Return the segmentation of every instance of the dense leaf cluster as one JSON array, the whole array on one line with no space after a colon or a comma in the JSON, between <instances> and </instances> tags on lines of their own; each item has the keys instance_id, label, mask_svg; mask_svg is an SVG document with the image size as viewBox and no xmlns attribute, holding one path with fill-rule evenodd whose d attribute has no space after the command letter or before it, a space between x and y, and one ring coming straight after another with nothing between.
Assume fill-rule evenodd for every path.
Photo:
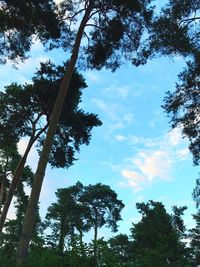
<instances>
[{"instance_id":1,"label":"dense leaf cluster","mask_svg":"<svg viewBox=\"0 0 200 267\"><path fill-rule=\"evenodd\" d=\"M98 239L85 243L83 240L83 233L87 232L98 218L104 217L104 225L106 225L106 218L112 219L115 223L119 220L119 216L116 217L117 212L119 214L124 205L116 198L116 194L110 187L100 184L84 186L79 182L76 185L65 188L58 189L56 193L57 198L57 202L51 204L47 211L46 220L42 225L38 219L28 261L28 265L33 267L42 266L54 267L56 265L67 267L81 266L86 267L90 266L121 267L123 266L128 267L193 267L199 264L200 233L199 228L200 220L199 209L194 217L197 226L187 233L182 217L186 207L173 207L173 213L169 214L161 202L149 201L146 203L137 203L136 207L142 217L138 222L133 224L130 230L130 235L119 234L107 240L103 238ZM20 222L21 216L24 212L22 202L19 201L17 205L17 219L9 222L5 229L5 233L1 236L0 251L2 267L7 267L14 262L15 251L20 233L16 227L21 225ZM40 231L46 227L50 227L51 233L48 229L48 235ZM199 183L197 179L197 183L194 192L199 191ZM190 244L186 245L185 238L190 238ZM112 225L107 221L109 227L112 231ZM96 209L98 216L93 215ZM103 194L107 191L107 197ZM113 207L109 206L112 201ZM197 192L194 199L196 201ZM98 228L102 226L98 224Z\"/></svg>"},{"instance_id":2,"label":"dense leaf cluster","mask_svg":"<svg viewBox=\"0 0 200 267\"><path fill-rule=\"evenodd\" d=\"M56 14L56 8L55 4L53 0L1 0L0 3L0 62L4 62L8 59L14 60L19 59L24 59L26 56L26 52L29 51L34 37L39 38L43 42L47 41L50 39L54 39L60 37L60 25L59 20Z\"/></svg>"},{"instance_id":3,"label":"dense leaf cluster","mask_svg":"<svg viewBox=\"0 0 200 267\"><path fill-rule=\"evenodd\" d=\"M33 83L22 85L12 84L5 87L5 91L0 92L0 143L2 147L13 140L19 141L22 137L29 136L33 142L38 141L38 150L45 137L45 130L47 129L52 111L60 86L61 81L65 71L67 63L62 66L56 66L50 62L45 63L41 63L41 67L38 71L33 79ZM54 137L53 143L49 159L50 164L55 167L69 167L73 162L75 158L75 151L79 151L79 147L83 144L88 145L91 137L91 131L93 127L102 125L96 114L88 113L79 108L79 105L81 101L82 89L86 87L85 79L75 70L70 83L69 92L65 100L64 106L61 114L57 131Z\"/></svg>"}]
</instances>

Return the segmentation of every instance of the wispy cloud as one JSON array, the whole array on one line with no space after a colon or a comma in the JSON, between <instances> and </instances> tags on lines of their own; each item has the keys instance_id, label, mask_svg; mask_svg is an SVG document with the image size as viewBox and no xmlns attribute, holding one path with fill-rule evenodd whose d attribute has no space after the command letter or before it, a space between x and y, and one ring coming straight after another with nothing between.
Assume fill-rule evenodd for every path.
<instances>
[{"instance_id":1,"label":"wispy cloud","mask_svg":"<svg viewBox=\"0 0 200 267\"><path fill-rule=\"evenodd\" d=\"M106 94L113 95L114 93L115 97L116 97L116 96L120 98L127 99L127 98L130 94L132 90L130 87L126 86L120 86L116 84L115 84L111 86L106 88L105 91Z\"/></svg>"},{"instance_id":2,"label":"wispy cloud","mask_svg":"<svg viewBox=\"0 0 200 267\"><path fill-rule=\"evenodd\" d=\"M139 170L139 172L143 174L148 180L152 181L156 179L168 180L169 178L169 171L171 166L171 162L170 157L168 152L160 150L156 150L154 151L144 151L137 154L137 158L134 158L133 161L134 166Z\"/></svg>"},{"instance_id":3,"label":"wispy cloud","mask_svg":"<svg viewBox=\"0 0 200 267\"><path fill-rule=\"evenodd\" d=\"M119 134L120 135L115 135L115 140L119 141L120 142L121 142L127 139L126 136Z\"/></svg>"},{"instance_id":4,"label":"wispy cloud","mask_svg":"<svg viewBox=\"0 0 200 267\"><path fill-rule=\"evenodd\" d=\"M130 146L135 147L137 143L137 149L134 155L130 157L125 158L122 164L116 168L111 168L116 171L122 175L123 179L119 181L119 186L127 186L131 187L136 191L140 190L148 185L160 180L165 181L170 181L172 178L172 170L176 163L187 159L189 153L186 142L182 139L181 134L181 129L174 129L169 132L158 138L146 138L138 136L128 135L130 136L120 135L122 134L115 135L115 140L122 142L128 142Z\"/></svg>"},{"instance_id":5,"label":"wispy cloud","mask_svg":"<svg viewBox=\"0 0 200 267\"><path fill-rule=\"evenodd\" d=\"M98 82L100 79L100 74L94 71L87 71L86 74L85 73L87 79L93 82Z\"/></svg>"},{"instance_id":6,"label":"wispy cloud","mask_svg":"<svg viewBox=\"0 0 200 267\"><path fill-rule=\"evenodd\" d=\"M128 169L123 169L121 172L122 176L126 179L126 182L120 182L119 185L123 187L124 186L128 186L132 187L137 191L141 190L142 188L141 184L145 181L145 177L134 171L132 171Z\"/></svg>"},{"instance_id":7,"label":"wispy cloud","mask_svg":"<svg viewBox=\"0 0 200 267\"><path fill-rule=\"evenodd\" d=\"M96 108L99 108L98 113L101 119L103 120L105 129L104 134L108 137L112 136L112 140L113 138L113 133L117 130L121 129L125 129L127 127L131 126L134 121L134 115L130 112L124 106L119 104L120 103L113 104L113 102L100 99L93 98L92 101Z\"/></svg>"}]
</instances>

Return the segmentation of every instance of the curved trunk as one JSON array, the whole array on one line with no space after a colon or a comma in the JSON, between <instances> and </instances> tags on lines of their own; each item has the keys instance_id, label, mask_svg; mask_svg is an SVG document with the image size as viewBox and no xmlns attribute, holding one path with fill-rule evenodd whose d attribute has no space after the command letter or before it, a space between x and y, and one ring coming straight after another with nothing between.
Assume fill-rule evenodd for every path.
<instances>
[{"instance_id":1,"label":"curved trunk","mask_svg":"<svg viewBox=\"0 0 200 267\"><path fill-rule=\"evenodd\" d=\"M17 262L17 266L25 266L25 259L28 254L29 244L31 237L32 232L35 219L35 216L37 205L39 198L43 181L50 151L54 135L55 134L65 98L67 94L69 85L74 69L78 56L79 49L81 41L85 26L88 20L89 20L90 14L92 10L92 6L88 6L79 27L76 38L75 43L73 47L71 58L69 62L68 67L63 79L52 113L50 119L48 131L39 160L37 170L34 179L30 197L27 209L23 230L20 241L18 252Z\"/></svg>"}]
</instances>

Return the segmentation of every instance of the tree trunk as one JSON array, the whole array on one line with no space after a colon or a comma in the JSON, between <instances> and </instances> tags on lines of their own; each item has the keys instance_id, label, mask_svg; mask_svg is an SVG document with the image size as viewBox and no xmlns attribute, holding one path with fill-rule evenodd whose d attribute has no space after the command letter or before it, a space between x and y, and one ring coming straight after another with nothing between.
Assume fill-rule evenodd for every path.
<instances>
[{"instance_id":1,"label":"tree trunk","mask_svg":"<svg viewBox=\"0 0 200 267\"><path fill-rule=\"evenodd\" d=\"M63 230L64 225L61 223L60 231L60 235L59 240L58 247L60 255L63 255L64 249L64 238L65 240L64 232L64 228Z\"/></svg>"},{"instance_id":2,"label":"tree trunk","mask_svg":"<svg viewBox=\"0 0 200 267\"><path fill-rule=\"evenodd\" d=\"M82 229L79 229L79 233L80 243L81 255L84 256L85 256L85 252L83 240L83 233Z\"/></svg>"},{"instance_id":3,"label":"tree trunk","mask_svg":"<svg viewBox=\"0 0 200 267\"><path fill-rule=\"evenodd\" d=\"M15 171L7 194L5 203L3 208L2 213L0 217L0 233L2 232L3 228L6 218L11 202L18 184L20 178L25 166L28 155L34 143L39 137L47 128L48 127L48 123L36 134L35 126L34 125L32 129L33 131L26 149L23 156L20 161ZM39 119L40 116L39 115L35 122L35 125Z\"/></svg>"},{"instance_id":4,"label":"tree trunk","mask_svg":"<svg viewBox=\"0 0 200 267\"><path fill-rule=\"evenodd\" d=\"M5 185L7 177L7 170L8 162L9 160L7 156L6 161L6 163L4 167L4 171L3 171L1 184L0 189L0 215L1 217L1 212L3 204L4 198L4 196L6 192Z\"/></svg>"},{"instance_id":5,"label":"tree trunk","mask_svg":"<svg viewBox=\"0 0 200 267\"><path fill-rule=\"evenodd\" d=\"M65 74L52 112L46 138L43 147L39 160L37 170L34 179L26 214L23 230L20 241L19 246L16 266L21 267L25 266L25 261L28 254L29 244L31 237L32 232L35 219L35 215L39 198L44 177L49 155L54 135L55 134L62 109L65 98L67 94L69 85L74 69L78 56L79 49L82 37L84 30L86 24L89 19L92 9L92 5L89 5L84 15L79 27L76 38L75 43L73 47L72 54Z\"/></svg>"},{"instance_id":6,"label":"tree trunk","mask_svg":"<svg viewBox=\"0 0 200 267\"><path fill-rule=\"evenodd\" d=\"M98 226L98 214L97 210L95 206L93 206L93 207L95 214L94 229L94 252L93 250L94 256L94 267L98 266L97 265L97 242Z\"/></svg>"},{"instance_id":7,"label":"tree trunk","mask_svg":"<svg viewBox=\"0 0 200 267\"><path fill-rule=\"evenodd\" d=\"M33 142L31 138L30 140L27 147L25 152L18 165L16 169L7 194L5 203L0 217L0 233L1 233L5 222L8 211L9 208L14 194L16 188L19 180L24 168L28 154L29 153L32 146L34 142Z\"/></svg>"},{"instance_id":8,"label":"tree trunk","mask_svg":"<svg viewBox=\"0 0 200 267\"><path fill-rule=\"evenodd\" d=\"M3 174L0 188L0 214L1 216L1 211L3 204L5 190L5 186L6 176L7 175Z\"/></svg>"}]
</instances>

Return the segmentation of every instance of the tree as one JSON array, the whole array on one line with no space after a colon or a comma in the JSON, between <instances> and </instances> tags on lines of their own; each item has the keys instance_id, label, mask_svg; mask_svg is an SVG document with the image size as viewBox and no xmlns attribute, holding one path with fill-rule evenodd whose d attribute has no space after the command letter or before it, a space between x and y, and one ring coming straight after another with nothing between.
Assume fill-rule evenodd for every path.
<instances>
[{"instance_id":1,"label":"tree","mask_svg":"<svg viewBox=\"0 0 200 267\"><path fill-rule=\"evenodd\" d=\"M16 169L16 160L18 164L19 156L17 152L16 145L17 144L10 144L9 146L7 145L2 149L0 149L0 214L5 201L5 199L8 187L9 187L9 178L11 174L14 170L15 167Z\"/></svg>"},{"instance_id":2,"label":"tree","mask_svg":"<svg viewBox=\"0 0 200 267\"><path fill-rule=\"evenodd\" d=\"M49 225L52 230L52 234L50 237L51 241L53 236L58 245L59 253L63 254L64 250L66 236L71 238L71 242L69 242L69 248L73 242L73 239L75 235L75 231L79 232L80 241L82 246L82 241L83 233L88 231L90 229L90 225L88 224L89 216L90 216L88 207L81 204L80 199L79 200L81 194L84 189L82 184L79 181L76 185L66 188L58 189L56 193L57 201L56 203L52 203L48 208L48 212L47 213L46 218L49 223Z\"/></svg>"},{"instance_id":3,"label":"tree","mask_svg":"<svg viewBox=\"0 0 200 267\"><path fill-rule=\"evenodd\" d=\"M26 191L25 187L30 188L32 184L33 178L33 173L28 165L24 167L22 172L20 181L18 182L17 187L15 191L15 197L14 206L16 210L16 219L8 219L5 224L5 229L0 235L0 246L4 253L7 257L11 257L16 256L16 250L18 246L19 241L22 230L23 221L28 201L28 197L25 192ZM7 146L0 150L1 154L1 167L3 171L3 177L2 181L1 186L2 191L4 191L4 195L2 197L2 205L4 204L9 186L12 179L12 176L21 157L18 152L16 143L12 143L8 146ZM34 242L36 242L36 238L38 234L34 226ZM38 217L39 219L39 212Z\"/></svg>"},{"instance_id":4,"label":"tree","mask_svg":"<svg viewBox=\"0 0 200 267\"><path fill-rule=\"evenodd\" d=\"M84 191L80 199L81 203L89 208L90 212L90 222L91 226L94 230L94 256L96 259L97 253L97 247L98 229L104 226L109 227L113 232L117 232L117 222L122 219L120 214L124 206L123 202L117 198L117 195L109 186L99 183L95 185L90 185L86 186Z\"/></svg>"},{"instance_id":5,"label":"tree","mask_svg":"<svg viewBox=\"0 0 200 267\"><path fill-rule=\"evenodd\" d=\"M194 188L192 196L193 196L193 200L195 201L197 210L197 213L193 215L193 219L195 220L196 224L196 225L194 228L190 229L189 236L190 240L191 238L190 246L191 244L192 254L192 258L193 266L198 266L200 263L200 180L198 179L197 178L195 188Z\"/></svg>"},{"instance_id":6,"label":"tree","mask_svg":"<svg viewBox=\"0 0 200 267\"><path fill-rule=\"evenodd\" d=\"M53 235L58 244L59 251L63 254L65 242L65 237L71 237L71 241L73 242L73 237L75 236L75 232L79 232L80 243L82 244L83 233L88 231L92 228L94 228L94 256L96 257L98 229L105 225L115 232L117 229L117 223L121 218L120 213L124 205L121 200L117 200L117 194L108 186L100 184L84 186L79 182L75 185L67 188L58 189L56 193L57 199L57 203L52 203L48 210L46 217L47 220L50 220L51 224L50 225L53 231Z\"/></svg>"},{"instance_id":7,"label":"tree","mask_svg":"<svg viewBox=\"0 0 200 267\"><path fill-rule=\"evenodd\" d=\"M166 4L162 7L161 12L156 15L151 26L151 29L149 33L148 40L144 45L140 47L140 52L141 58L135 59L138 64L144 64L149 57L153 57L158 55L177 56L177 55L194 60L199 57L199 36L200 30L198 26L200 20L199 13L200 6L198 1L192 0L168 0Z\"/></svg>"},{"instance_id":8,"label":"tree","mask_svg":"<svg viewBox=\"0 0 200 267\"><path fill-rule=\"evenodd\" d=\"M163 106L166 112L171 118L171 122L172 128L180 127L184 138L186 136L189 140L189 148L192 153L193 157L194 164L198 165L200 161L200 148L199 143L200 139L199 116L199 90L200 84L199 80L200 68L199 61L198 64L195 60L195 62L188 62L187 67L181 74L180 72L179 78L180 82L176 86L175 92L168 92L164 100L164 104Z\"/></svg>"},{"instance_id":9,"label":"tree","mask_svg":"<svg viewBox=\"0 0 200 267\"><path fill-rule=\"evenodd\" d=\"M150 0L138 1L121 1L111 0L107 1L99 0L86 0L84 1L63 1L60 5L62 18L67 17L65 21L66 29L70 30L70 26L77 22L77 15L83 14L80 24L76 33L73 46L71 42L66 44L61 37L61 45L66 48L70 46L71 50L71 57L61 85L60 90L53 109L47 134L38 164L33 187L30 198L22 236L19 249L19 266L27 255L28 251L28 246L31 236L31 231L34 220L35 206L38 201L40 193L53 138L56 131L57 125L65 97L67 93L69 85L76 62L78 58L80 45L84 34L90 39L89 45L85 49L85 53L87 60L88 66L99 69L104 66L114 70L120 65L122 58L129 59L136 53L142 39L145 28L151 22L152 14L152 9L149 9ZM84 32L87 25L88 31Z\"/></svg>"},{"instance_id":10,"label":"tree","mask_svg":"<svg viewBox=\"0 0 200 267\"><path fill-rule=\"evenodd\" d=\"M131 229L131 235L133 239L133 254L135 266L152 267L160 266L165 267L169 266L173 267L178 266L190 266L184 254L186 250L176 230L173 226L172 219L170 215L166 211L162 203L158 202L150 201L147 204L143 203L137 203L136 206L142 217L141 221L133 225Z\"/></svg>"},{"instance_id":11,"label":"tree","mask_svg":"<svg viewBox=\"0 0 200 267\"><path fill-rule=\"evenodd\" d=\"M59 38L61 33L60 31L62 26L58 19L56 12L56 6L52 0L23 0L19 1L11 0L1 0L0 15L0 62L4 63L8 60L13 60L17 61L18 59L22 60L26 58L26 52L29 51L34 39L36 38L45 43L49 40Z\"/></svg>"},{"instance_id":12,"label":"tree","mask_svg":"<svg viewBox=\"0 0 200 267\"><path fill-rule=\"evenodd\" d=\"M109 239L108 242L109 245L114 258L115 258L117 264L118 262L119 266L130 266L131 262L133 261L132 245L132 240L131 242L126 234L120 234L116 236Z\"/></svg>"},{"instance_id":13,"label":"tree","mask_svg":"<svg viewBox=\"0 0 200 267\"><path fill-rule=\"evenodd\" d=\"M1 176L0 183L1 181L0 190L0 215L1 213L1 208L4 207L8 192L9 187L12 182L12 178L16 168L18 164L22 157L19 155L16 142L12 140L9 145L7 144L3 146L0 150L0 158L1 156L0 163L0 178ZM22 195L24 192L23 187L24 189L23 183L25 182L27 186L30 186L32 182L33 178L33 174L31 171L30 167L24 165L24 169L22 171L21 175L21 179L16 188L15 195L20 193L21 191Z\"/></svg>"},{"instance_id":14,"label":"tree","mask_svg":"<svg viewBox=\"0 0 200 267\"><path fill-rule=\"evenodd\" d=\"M31 230L34 220L35 206L38 201L41 189L49 154L51 149L52 140L55 133L65 97L67 93L69 85L78 56L81 42L86 26L88 26L89 32L84 34L90 37L91 42L86 50L87 61L89 66L98 68L99 69L104 66L109 67L114 70L119 66L121 59L121 55L128 59L132 57L136 53L141 41L145 27L150 23L152 15L152 9L148 9L148 5L151 1L117 1L113 0L107 1L100 1L88 0L86 1L73 1L71 2L63 1L60 6L63 16L67 16L66 24L66 29L77 20L77 15L84 12L83 16L77 31L71 53L71 57L61 85L60 90L53 109L47 134L39 161L30 198L23 232L19 250L19 258L18 262L19 266L28 253L28 246L31 236ZM64 47L66 43L61 42Z\"/></svg>"},{"instance_id":15,"label":"tree","mask_svg":"<svg viewBox=\"0 0 200 267\"><path fill-rule=\"evenodd\" d=\"M153 56L156 54L172 56L183 56L186 60L186 67L178 76L179 81L176 85L174 92L167 92L164 102L163 107L170 118L170 123L172 128L179 127L182 131L183 137L187 137L190 143L189 148L193 155L194 161L195 164L199 164L200 155L199 142L200 139L199 134L199 96L198 89L200 85L199 82L200 66L199 62L200 56L199 43L200 29L199 25L200 21L199 10L200 12L200 5L198 1L182 0L169 0L155 19L153 23L148 45L141 49L141 54L142 56L151 54ZM141 60L138 64L143 62Z\"/></svg>"},{"instance_id":16,"label":"tree","mask_svg":"<svg viewBox=\"0 0 200 267\"><path fill-rule=\"evenodd\" d=\"M0 220L0 230L2 230L8 209L25 164L28 155L34 143L37 142L39 150L43 143L49 123L49 118L51 114L55 100L59 90L61 79L66 67L67 63L62 66L56 66L50 62L42 63L40 68L33 79L33 84L18 85L14 84L7 86L5 92L0 92L0 120L1 124L0 129L0 133L1 147L15 139L16 142L25 136L29 137L29 141L23 156L20 161L14 173L2 214ZM96 115L92 113L87 113L77 107L81 101L82 89L87 86L82 76L75 70L74 70L67 98L64 101L64 106L59 120L59 124L53 140L53 144L48 159L52 167L70 167L75 159L75 152L80 150L80 145L89 143L91 136L92 127L101 125L100 121Z\"/></svg>"}]
</instances>

